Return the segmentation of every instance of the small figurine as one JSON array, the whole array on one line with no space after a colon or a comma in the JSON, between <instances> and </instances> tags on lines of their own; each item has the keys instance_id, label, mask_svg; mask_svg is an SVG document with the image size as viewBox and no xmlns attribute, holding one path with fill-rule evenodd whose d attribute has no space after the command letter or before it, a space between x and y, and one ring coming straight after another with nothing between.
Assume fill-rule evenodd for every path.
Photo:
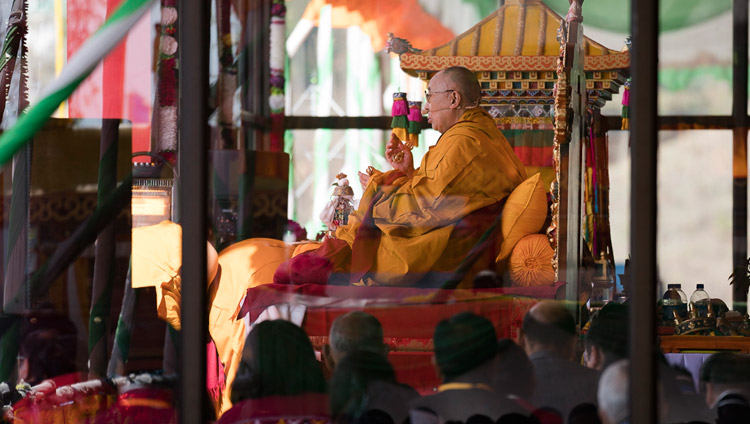
<instances>
[{"instance_id":1,"label":"small figurine","mask_svg":"<svg viewBox=\"0 0 750 424\"><path fill-rule=\"evenodd\" d=\"M345 173L340 173L336 175L336 180L332 185L335 187L330 201L325 207L321 213L320 218L326 225L329 231L333 233L339 226L348 224L348 216L354 210L353 194L353 189L349 186L349 182Z\"/></svg>"}]
</instances>

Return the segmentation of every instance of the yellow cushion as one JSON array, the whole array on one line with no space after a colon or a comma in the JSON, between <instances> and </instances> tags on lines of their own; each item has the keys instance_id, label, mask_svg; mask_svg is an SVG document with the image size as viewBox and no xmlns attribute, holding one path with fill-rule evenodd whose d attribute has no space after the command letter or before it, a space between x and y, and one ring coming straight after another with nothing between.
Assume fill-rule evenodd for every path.
<instances>
[{"instance_id":1,"label":"yellow cushion","mask_svg":"<svg viewBox=\"0 0 750 424\"><path fill-rule=\"evenodd\" d=\"M545 234L533 234L524 237L517 243L510 256L509 269L513 285L526 287L552 285L555 281L555 274L552 264L552 260L554 253Z\"/></svg>"},{"instance_id":2,"label":"yellow cushion","mask_svg":"<svg viewBox=\"0 0 750 424\"><path fill-rule=\"evenodd\" d=\"M546 190L543 185L541 174L537 173L524 181L512 191L507 200L502 213L501 224L501 230L503 237L501 249L495 261L500 261L508 257L516 243L526 235L538 233L544 224L547 214Z\"/></svg>"}]
</instances>

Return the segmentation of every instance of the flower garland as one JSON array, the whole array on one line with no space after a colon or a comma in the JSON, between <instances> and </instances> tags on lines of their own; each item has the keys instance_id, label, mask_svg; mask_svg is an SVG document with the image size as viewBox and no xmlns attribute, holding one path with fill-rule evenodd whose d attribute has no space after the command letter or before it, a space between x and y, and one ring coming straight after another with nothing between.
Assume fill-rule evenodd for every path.
<instances>
[{"instance_id":1,"label":"flower garland","mask_svg":"<svg viewBox=\"0 0 750 424\"><path fill-rule=\"evenodd\" d=\"M178 13L176 7L176 0L161 0L161 30L159 46L159 58L157 92L157 105L158 133L157 148L160 153L177 152L177 129L178 103L177 89L178 67L176 55L178 44L176 38Z\"/></svg>"},{"instance_id":2,"label":"flower garland","mask_svg":"<svg viewBox=\"0 0 750 424\"><path fill-rule=\"evenodd\" d=\"M273 0L271 10L270 36L269 40L270 48L269 56L270 68L270 92L269 103L271 120L270 143L270 151L279 152L283 150L284 126L284 116L285 94L284 90L285 80L284 76L285 62L285 20L286 8L283 0Z\"/></svg>"},{"instance_id":3,"label":"flower garland","mask_svg":"<svg viewBox=\"0 0 750 424\"><path fill-rule=\"evenodd\" d=\"M231 0L217 0L217 23L218 37L221 41L219 47L219 63L220 71L217 83L217 97L218 119L220 130L220 136L219 149L232 149L236 147L233 135L234 124L234 100L237 89L237 68L232 50L233 44L230 24L231 8Z\"/></svg>"}]
</instances>

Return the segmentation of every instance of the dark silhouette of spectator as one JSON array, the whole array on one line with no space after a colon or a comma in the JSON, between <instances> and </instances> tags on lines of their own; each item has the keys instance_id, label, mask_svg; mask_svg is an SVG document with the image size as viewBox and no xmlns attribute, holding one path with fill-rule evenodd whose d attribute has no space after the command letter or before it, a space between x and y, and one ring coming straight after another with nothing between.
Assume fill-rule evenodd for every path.
<instances>
[{"instance_id":1,"label":"dark silhouette of spectator","mask_svg":"<svg viewBox=\"0 0 750 424\"><path fill-rule=\"evenodd\" d=\"M716 406L718 418L717 420L717 424L744 424L750 422L750 404L745 397L737 394L727 394L719 399Z\"/></svg>"},{"instance_id":2,"label":"dark silhouette of spectator","mask_svg":"<svg viewBox=\"0 0 750 424\"><path fill-rule=\"evenodd\" d=\"M503 415L516 412L523 414L525 409L504 394L495 392L492 386L492 381L495 374L495 359L497 355L497 341L494 327L489 320L470 313L460 313L447 320L440 321L434 332L434 358L437 370L443 381L436 394L419 398L412 402L410 416L412 424L425 422L466 421L473 415L483 415L495 421Z\"/></svg>"},{"instance_id":3,"label":"dark silhouette of spectator","mask_svg":"<svg viewBox=\"0 0 750 424\"><path fill-rule=\"evenodd\" d=\"M38 384L45 380L72 374L76 372L75 358L76 348L75 336L64 334L55 329L38 329L28 334L24 339L19 349L18 361L19 371L19 380L23 380L33 386ZM77 382L81 377L77 375L70 381L58 381L56 385L63 385Z\"/></svg>"},{"instance_id":4,"label":"dark silhouette of spectator","mask_svg":"<svg viewBox=\"0 0 750 424\"><path fill-rule=\"evenodd\" d=\"M393 420L389 414L381 410L377 409L372 409L367 411L360 417L356 420L356 424L394 424Z\"/></svg>"},{"instance_id":5,"label":"dark silhouette of spectator","mask_svg":"<svg viewBox=\"0 0 750 424\"><path fill-rule=\"evenodd\" d=\"M617 360L627 357L628 351L628 306L611 301L591 317L589 329L585 335L584 340L585 355L584 362L587 367L600 371Z\"/></svg>"},{"instance_id":6,"label":"dark silhouette of spectator","mask_svg":"<svg viewBox=\"0 0 750 424\"><path fill-rule=\"evenodd\" d=\"M610 302L592 316L589 329L585 336L584 343L585 348L584 361L586 366L600 371L616 361L628 357L628 305ZM661 352L654 352L657 356L657 362L660 384L663 389L665 403L661 406L667 409L661 412L666 416L667 422L686 422L691 420L710 421L711 417L710 411L704 406L695 390L692 378L688 372L669 366Z\"/></svg>"},{"instance_id":7,"label":"dark silhouette of spectator","mask_svg":"<svg viewBox=\"0 0 750 424\"><path fill-rule=\"evenodd\" d=\"M370 411L377 410L388 415L394 423L401 423L408 417L409 403L420 395L410 387L397 382L392 366L382 354L368 351L354 351L344 356L337 364L330 383L331 389L331 410L332 418L337 422L361 422L368 416L367 420L376 420L379 415L374 413L367 415Z\"/></svg>"},{"instance_id":8,"label":"dark silhouette of spectator","mask_svg":"<svg viewBox=\"0 0 750 424\"><path fill-rule=\"evenodd\" d=\"M324 419L328 416L328 398L326 394L326 384L320 364L316 359L314 351L307 335L302 329L287 321L281 320L263 321L254 326L247 338L237 375L232 385L232 401L234 406L221 417L218 423L230 423L241 419L256 418L262 423L264 417L272 416L279 417L315 418Z\"/></svg>"},{"instance_id":9,"label":"dark silhouette of spectator","mask_svg":"<svg viewBox=\"0 0 750 424\"><path fill-rule=\"evenodd\" d=\"M561 417L567 417L575 406L584 403L596 404L596 390L598 383L598 372L584 367L575 362L576 327L574 318L562 303L551 301L544 301L537 304L525 315L520 335L520 343L524 348L534 366L535 378L538 383L531 403L537 406L551 408L557 411Z\"/></svg>"},{"instance_id":10,"label":"dark silhouette of spectator","mask_svg":"<svg viewBox=\"0 0 750 424\"><path fill-rule=\"evenodd\" d=\"M533 365L523 349L511 339L501 339L498 343L498 349L495 372L493 378L492 386L499 393L504 393L516 397L527 403L533 396L536 384Z\"/></svg>"},{"instance_id":11,"label":"dark silhouette of spectator","mask_svg":"<svg viewBox=\"0 0 750 424\"><path fill-rule=\"evenodd\" d=\"M602 424L598 414L598 409L596 405L587 403L583 403L573 408L568 417L567 424Z\"/></svg>"},{"instance_id":12,"label":"dark silhouette of spectator","mask_svg":"<svg viewBox=\"0 0 750 424\"><path fill-rule=\"evenodd\" d=\"M336 318L331 327L329 335L329 344L324 345L323 350L326 365L333 371L335 365L345 354L355 351L361 350L374 352L386 356L389 348L384 344L383 329L379 321L373 315L360 311L353 311Z\"/></svg>"},{"instance_id":13,"label":"dark silhouette of spectator","mask_svg":"<svg viewBox=\"0 0 750 424\"><path fill-rule=\"evenodd\" d=\"M495 421L491 419L485 415L476 414L471 416L466 420L466 424L494 424Z\"/></svg>"},{"instance_id":14,"label":"dark silhouette of spectator","mask_svg":"<svg viewBox=\"0 0 750 424\"><path fill-rule=\"evenodd\" d=\"M701 381L705 386L706 394L706 404L717 411L718 423L745 423L750 422L750 406L747 401L750 397L750 357L741 354L721 352L713 355L703 364L700 375Z\"/></svg>"},{"instance_id":15,"label":"dark silhouette of spectator","mask_svg":"<svg viewBox=\"0 0 750 424\"><path fill-rule=\"evenodd\" d=\"M538 422L527 416L522 414L516 413L513 413L504 415L497 420L494 424L538 424Z\"/></svg>"}]
</instances>

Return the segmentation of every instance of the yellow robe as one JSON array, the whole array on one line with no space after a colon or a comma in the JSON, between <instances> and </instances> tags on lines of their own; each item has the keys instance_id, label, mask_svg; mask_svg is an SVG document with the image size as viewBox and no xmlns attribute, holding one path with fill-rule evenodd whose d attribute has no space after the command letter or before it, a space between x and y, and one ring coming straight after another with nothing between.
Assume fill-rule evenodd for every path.
<instances>
[{"instance_id":1,"label":"yellow robe","mask_svg":"<svg viewBox=\"0 0 750 424\"><path fill-rule=\"evenodd\" d=\"M386 192L373 208L374 223L382 233L374 263L370 270L370 284L401 286L413 284L419 275L436 270L449 271L454 264L446 264L439 260L452 243L462 243L451 238L456 222L471 213L505 199L515 187L526 179L525 168L491 118L483 109L468 109L459 121L442 135L435 146L430 147L412 178L400 177L390 187L382 185L391 172L373 176L365 191L358 210L350 214L348 226L339 227L335 236L352 245L364 213L378 190Z\"/></svg>"}]
</instances>

